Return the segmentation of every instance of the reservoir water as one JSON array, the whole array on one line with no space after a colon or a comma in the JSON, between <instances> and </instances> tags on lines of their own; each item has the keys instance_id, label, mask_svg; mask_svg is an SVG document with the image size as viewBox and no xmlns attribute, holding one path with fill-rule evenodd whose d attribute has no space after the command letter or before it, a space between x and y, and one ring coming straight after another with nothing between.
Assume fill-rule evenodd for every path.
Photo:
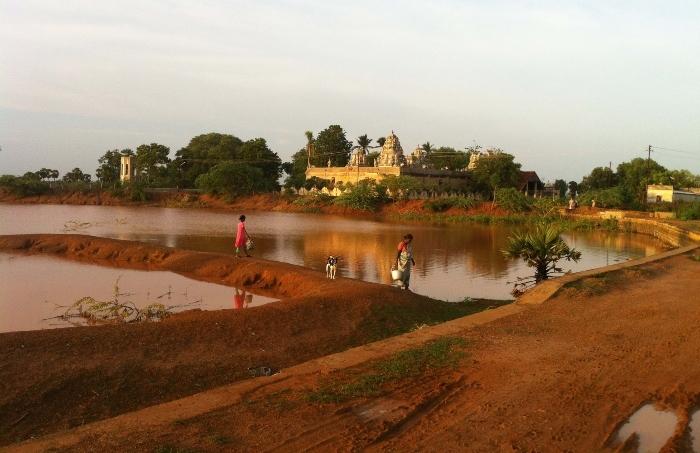
<instances>
[{"instance_id":1,"label":"reservoir water","mask_svg":"<svg viewBox=\"0 0 700 453\"><path fill-rule=\"evenodd\" d=\"M466 297L502 299L510 298L511 281L533 273L523 262L503 258L501 251L507 244L508 235L518 228L514 226L466 224L450 225L406 224L366 219L323 215L268 212L245 212L248 218L247 227L256 244L254 256L301 265L323 271L327 255L340 256L339 276L384 283L390 283L390 267L396 255L396 247L403 235L410 232L414 235L414 251L416 262L411 285L415 292L444 300L461 300ZM57 205L15 205L1 204L0 209L0 234L43 233L76 233L138 241L202 251L233 253L233 243L238 213L198 209ZM666 249L661 242L649 236L622 232L584 231L566 233L564 237L570 245L582 251L582 260L578 263L563 263L563 268L575 271L583 270L658 253Z\"/></svg>"}]
</instances>

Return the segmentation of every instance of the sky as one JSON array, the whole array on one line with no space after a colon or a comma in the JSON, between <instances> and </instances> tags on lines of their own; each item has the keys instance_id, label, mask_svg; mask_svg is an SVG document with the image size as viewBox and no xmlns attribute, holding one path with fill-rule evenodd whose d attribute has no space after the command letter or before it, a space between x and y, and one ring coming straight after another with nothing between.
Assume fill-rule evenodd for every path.
<instances>
[{"instance_id":1,"label":"sky","mask_svg":"<svg viewBox=\"0 0 700 453\"><path fill-rule=\"evenodd\" d=\"M647 145L657 146L651 157L669 168L686 168L700 174L700 1L530 1L526 0L340 1L321 0L189 1L0 0L0 173L19 174L44 167L66 171L76 166L93 173L103 152L155 142L170 146L172 155L195 135L211 132L229 133L244 139L263 137L284 160L304 145L306 129L317 132L332 124L341 124L351 140L364 133L374 138L396 132L406 153L425 141L460 149L474 144L500 148L514 155L525 169L537 171L542 179L579 179L593 168L646 156Z\"/></svg>"}]
</instances>

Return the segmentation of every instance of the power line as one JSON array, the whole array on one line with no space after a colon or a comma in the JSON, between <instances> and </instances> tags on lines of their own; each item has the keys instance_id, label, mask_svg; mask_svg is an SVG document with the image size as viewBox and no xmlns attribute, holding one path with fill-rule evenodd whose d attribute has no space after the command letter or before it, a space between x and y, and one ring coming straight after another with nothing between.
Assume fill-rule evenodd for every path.
<instances>
[{"instance_id":1,"label":"power line","mask_svg":"<svg viewBox=\"0 0 700 453\"><path fill-rule=\"evenodd\" d=\"M676 152L684 154L693 155L700 155L700 152L693 152L685 150L676 149L672 148L662 147L651 145L652 148L660 150Z\"/></svg>"}]
</instances>

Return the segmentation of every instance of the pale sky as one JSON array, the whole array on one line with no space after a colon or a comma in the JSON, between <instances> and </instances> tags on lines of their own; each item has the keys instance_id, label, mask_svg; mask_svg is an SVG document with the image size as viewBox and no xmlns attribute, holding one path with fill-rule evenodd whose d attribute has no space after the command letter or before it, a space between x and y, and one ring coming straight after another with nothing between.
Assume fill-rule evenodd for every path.
<instances>
[{"instance_id":1,"label":"pale sky","mask_svg":"<svg viewBox=\"0 0 700 453\"><path fill-rule=\"evenodd\" d=\"M77 166L92 174L104 150L155 142L170 146L172 154L196 135L208 132L231 133L243 139L265 136L272 148L285 160L305 143L304 130L317 132L331 124L341 124L352 139L366 132L373 139L395 131L407 153L424 141L461 148L474 143L503 148L544 179L579 179L592 168L646 155L647 144L681 151L659 150L652 156L668 168L687 168L700 174L700 1L678 1L394 1L192 1L0 0L0 173L21 173L47 166L63 172Z\"/></svg>"}]
</instances>

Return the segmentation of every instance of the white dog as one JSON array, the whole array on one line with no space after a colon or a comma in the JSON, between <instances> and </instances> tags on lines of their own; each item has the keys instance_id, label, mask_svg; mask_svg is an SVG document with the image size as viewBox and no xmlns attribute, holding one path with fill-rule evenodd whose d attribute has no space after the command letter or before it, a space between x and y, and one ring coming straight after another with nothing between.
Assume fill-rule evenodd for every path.
<instances>
[{"instance_id":1,"label":"white dog","mask_svg":"<svg viewBox=\"0 0 700 453\"><path fill-rule=\"evenodd\" d=\"M326 269L327 278L332 279L336 279L337 265L340 258L341 257L329 256L327 260Z\"/></svg>"}]
</instances>

